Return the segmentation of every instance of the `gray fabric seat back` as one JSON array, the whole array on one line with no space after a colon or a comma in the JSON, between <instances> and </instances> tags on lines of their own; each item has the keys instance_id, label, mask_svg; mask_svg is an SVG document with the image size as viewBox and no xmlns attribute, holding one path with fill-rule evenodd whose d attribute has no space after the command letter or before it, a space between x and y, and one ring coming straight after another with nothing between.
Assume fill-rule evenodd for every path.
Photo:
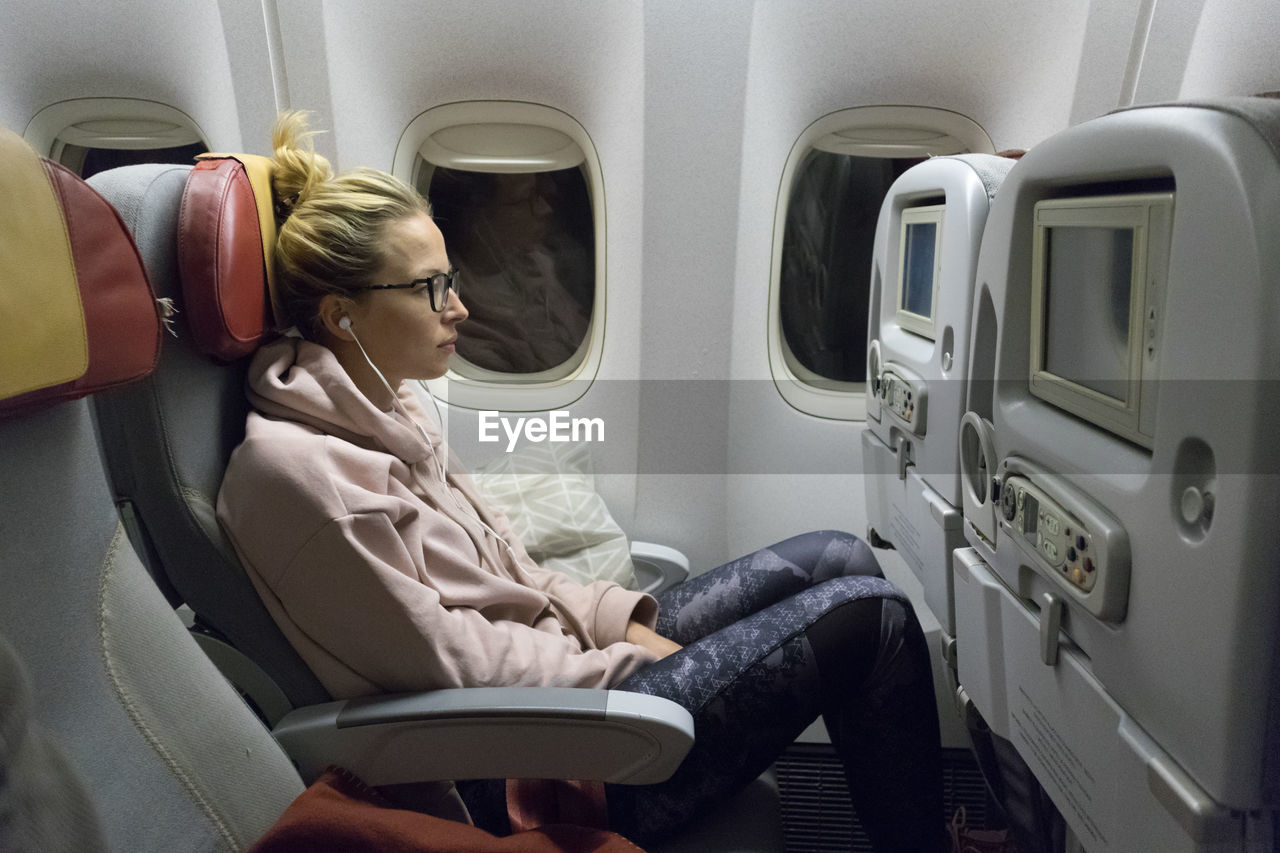
<instances>
[{"instance_id":1,"label":"gray fabric seat back","mask_svg":"<svg viewBox=\"0 0 1280 853\"><path fill-rule=\"evenodd\" d=\"M194 344L178 270L178 217L190 166L143 165L102 172L90 181L119 211L136 240L158 297L172 299L177 312L169 321L157 369L150 377L130 387L98 396L95 403L115 496L126 516L136 518L135 538L150 557L151 569L174 603L186 602L202 625L210 627L261 667L294 707L326 701L330 697L276 627L215 519L215 501L229 454L242 438L248 405L243 390L247 357L224 365L199 353Z\"/></svg>"},{"instance_id":2,"label":"gray fabric seat back","mask_svg":"<svg viewBox=\"0 0 1280 853\"><path fill-rule=\"evenodd\" d=\"M0 538L0 633L7 637L32 680L31 717L64 754L92 800L106 851L227 851L243 849L263 833L302 790L301 780L269 734L196 646L131 549L112 503L87 401L77 401L26 417L0 421L0 461L7 473L0 483L3 529ZM7 780L21 791L22 780Z\"/></svg>"}]
</instances>

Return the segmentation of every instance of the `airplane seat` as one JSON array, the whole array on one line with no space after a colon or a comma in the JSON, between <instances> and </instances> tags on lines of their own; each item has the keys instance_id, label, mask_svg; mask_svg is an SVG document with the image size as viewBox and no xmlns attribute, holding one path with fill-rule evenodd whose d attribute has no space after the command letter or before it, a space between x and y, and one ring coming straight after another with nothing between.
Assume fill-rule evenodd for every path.
<instances>
[{"instance_id":1,"label":"airplane seat","mask_svg":"<svg viewBox=\"0 0 1280 853\"><path fill-rule=\"evenodd\" d=\"M273 329L265 252L269 250L275 226L263 158L237 155L200 160L195 167L135 166L99 173L91 181L122 213L135 235L158 292L175 306L156 372L137 387L99 396L95 406L118 500L132 506L176 591L201 620L226 638L194 635L241 692L251 699L309 780L331 761L347 766L372 785L419 781L420 751L367 759L362 738L335 747L328 737L344 707L384 707L371 699L332 703L270 617L216 521L213 504L230 451L241 436L247 407L243 387L248 355ZM448 748L431 738L433 778L517 777L590 778L639 783L660 781L672 772L691 742L691 719L673 702L649 707L649 698L615 691L512 689L436 691L411 698L412 709L389 712L394 719L421 713L420 699L436 714L497 716L506 721L505 739L526 742L501 749L494 746L496 734L454 733ZM703 849L712 837L740 851L780 850L781 829L775 781L767 773L731 804L671 842L668 851ZM636 715L646 718L647 758L633 755L637 742L585 749L597 736L591 726L628 728ZM524 730L509 717L539 707L539 719ZM477 755L492 759L487 771L478 770ZM563 722L546 718L553 709Z\"/></svg>"},{"instance_id":2,"label":"airplane seat","mask_svg":"<svg viewBox=\"0 0 1280 853\"><path fill-rule=\"evenodd\" d=\"M862 439L870 541L894 546L920 580L926 601L949 640L955 634L950 575L950 551L963 546L957 436L964 409L969 362L969 323L978 249L992 199L1015 161L1002 155L968 154L930 159L907 170L891 186L881 207L874 242L869 319L867 419Z\"/></svg>"},{"instance_id":3,"label":"airplane seat","mask_svg":"<svg viewBox=\"0 0 1280 853\"><path fill-rule=\"evenodd\" d=\"M262 157L204 158L195 167L155 165L101 173L90 180L115 203L134 232L159 291L173 306L159 368L141 384L94 400L117 498L136 547L147 556L154 577L173 603L194 612L196 639L273 723L291 707L328 700L329 696L280 631L245 574L215 516L215 502L227 461L241 438L249 406L243 389L250 354L275 331L269 294L270 267L262 261L275 237L273 208L257 199L269 199L269 184ZM630 549L638 577L653 591L687 576L687 560L671 548L633 541ZM252 181L264 186L262 193L253 193Z\"/></svg>"},{"instance_id":4,"label":"airplane seat","mask_svg":"<svg viewBox=\"0 0 1280 853\"><path fill-rule=\"evenodd\" d=\"M0 630L10 647L4 680L3 770L0 774L0 849L73 849L38 845L63 842L89 845L74 849L134 851L243 849L269 827L304 786L287 758L194 644L130 548L112 499L88 402L83 396L135 380L152 369L159 350L160 325L145 269L122 222L108 203L71 173L38 157L16 135L0 129L0 187L7 204L0 213L0 303L10 323L4 336L0 398L0 503L5 510L0 539ZM19 668L30 674L30 686L23 686Z\"/></svg>"},{"instance_id":5,"label":"airplane seat","mask_svg":"<svg viewBox=\"0 0 1280 853\"><path fill-rule=\"evenodd\" d=\"M194 637L272 725L291 708L327 702L331 697L284 637L252 585L216 519L215 502L228 458L242 437L249 404L243 390L250 352L272 331L260 232L275 233L271 210L262 221L245 169L217 168L237 161L208 159L195 166L145 165L101 172L89 180L119 211L135 238L159 297L172 306L157 370L138 384L96 397L94 403L116 499L141 551L153 555L152 574L195 614ZM195 286L185 284L184 269L210 277ZM248 275L253 287L226 286Z\"/></svg>"},{"instance_id":6,"label":"airplane seat","mask_svg":"<svg viewBox=\"0 0 1280 853\"><path fill-rule=\"evenodd\" d=\"M1274 521L1280 511L1280 451L1274 425L1280 414L1280 290L1280 101L1236 97L1218 101L1144 106L1113 113L1061 131L1029 152L1004 182L988 216L977 267L966 414L959 441L966 546L952 555L960 685L996 735L1011 742L1086 851L1160 850L1175 853L1275 849L1280 800L1280 586L1274 571L1280 556ZM991 365L990 381L977 381L979 364Z\"/></svg>"}]
</instances>

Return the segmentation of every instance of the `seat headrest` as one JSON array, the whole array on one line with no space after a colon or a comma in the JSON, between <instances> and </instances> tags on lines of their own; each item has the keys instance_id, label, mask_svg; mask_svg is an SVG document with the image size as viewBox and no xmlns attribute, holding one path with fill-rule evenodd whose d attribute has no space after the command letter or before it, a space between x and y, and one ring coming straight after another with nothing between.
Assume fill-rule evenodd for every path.
<instances>
[{"instance_id":1,"label":"seat headrest","mask_svg":"<svg viewBox=\"0 0 1280 853\"><path fill-rule=\"evenodd\" d=\"M135 244L115 209L75 174L37 155L18 135L0 127L0 197L6 201L0 213L0 316L7 324L0 336L0 416L32 410L142 378L154 368L160 349L160 324L156 301Z\"/></svg>"},{"instance_id":2,"label":"seat headrest","mask_svg":"<svg viewBox=\"0 0 1280 853\"><path fill-rule=\"evenodd\" d=\"M277 234L271 190L271 163L267 158L254 155L202 155L188 176L179 214L178 233L178 261L186 318L198 351L226 362L253 352L275 327L272 305L272 255Z\"/></svg>"},{"instance_id":3,"label":"seat headrest","mask_svg":"<svg viewBox=\"0 0 1280 853\"><path fill-rule=\"evenodd\" d=\"M1280 160L1280 92L1264 92L1249 96L1226 96L1212 99L1143 104L1114 110L1112 114L1147 109L1171 107L1207 109L1232 115L1245 121L1262 137L1276 157Z\"/></svg>"}]
</instances>

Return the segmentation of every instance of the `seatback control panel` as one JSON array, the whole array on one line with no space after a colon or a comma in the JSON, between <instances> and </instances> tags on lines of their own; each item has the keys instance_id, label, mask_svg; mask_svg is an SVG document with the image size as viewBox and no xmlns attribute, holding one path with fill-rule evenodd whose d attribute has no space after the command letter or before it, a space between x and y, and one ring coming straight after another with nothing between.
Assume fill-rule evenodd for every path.
<instances>
[{"instance_id":1,"label":"seatback control panel","mask_svg":"<svg viewBox=\"0 0 1280 853\"><path fill-rule=\"evenodd\" d=\"M1107 621L1120 621L1126 612L1130 561L1128 537L1116 518L1064 481L1023 460L1012 458L1003 462L1004 473L1000 490L998 513L1005 542L1013 542L1039 573L1051 579L1091 613Z\"/></svg>"},{"instance_id":2,"label":"seatback control panel","mask_svg":"<svg viewBox=\"0 0 1280 853\"><path fill-rule=\"evenodd\" d=\"M917 436L925 436L926 428L927 398L927 385L922 378L901 366L891 362L886 364L878 379L877 385L882 404L908 431Z\"/></svg>"}]
</instances>

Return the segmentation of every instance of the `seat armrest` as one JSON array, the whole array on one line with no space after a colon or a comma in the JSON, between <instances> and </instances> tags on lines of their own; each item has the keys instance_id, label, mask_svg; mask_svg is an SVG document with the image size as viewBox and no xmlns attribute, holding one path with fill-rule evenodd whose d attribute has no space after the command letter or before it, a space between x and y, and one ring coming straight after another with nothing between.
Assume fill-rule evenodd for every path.
<instances>
[{"instance_id":1,"label":"seat armrest","mask_svg":"<svg viewBox=\"0 0 1280 853\"><path fill-rule=\"evenodd\" d=\"M272 732L308 784L332 763L344 767L371 785L484 778L549 778L595 780L626 784L652 784L669 778L694 742L692 716L681 706L663 698L614 690L525 687L456 689L345 700L296 709L282 718Z\"/></svg>"},{"instance_id":2,"label":"seat armrest","mask_svg":"<svg viewBox=\"0 0 1280 853\"><path fill-rule=\"evenodd\" d=\"M690 570L688 559L682 552L670 547L648 542L632 541L630 547L630 554L634 565L637 584L640 591L655 595L687 579Z\"/></svg>"}]
</instances>

